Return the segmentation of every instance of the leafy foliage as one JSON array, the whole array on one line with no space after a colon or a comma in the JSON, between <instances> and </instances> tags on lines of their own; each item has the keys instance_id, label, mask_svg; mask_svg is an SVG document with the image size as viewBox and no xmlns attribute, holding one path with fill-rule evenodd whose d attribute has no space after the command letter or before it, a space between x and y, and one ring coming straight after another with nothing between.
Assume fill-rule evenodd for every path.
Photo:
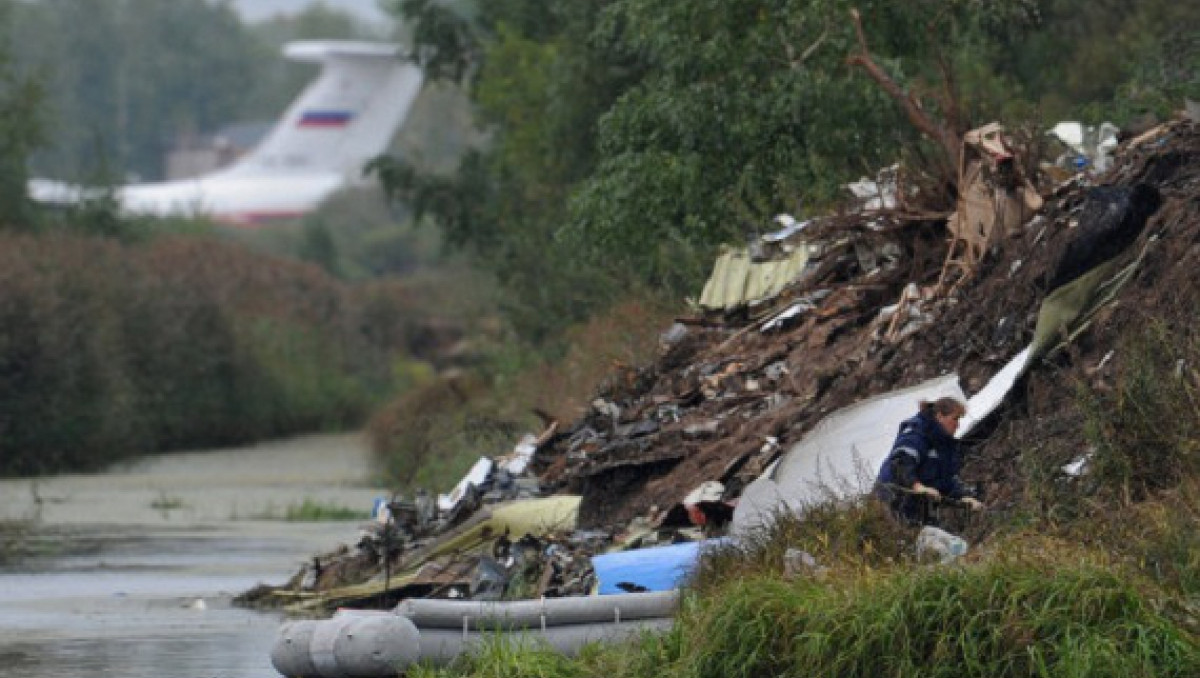
<instances>
[{"instance_id":1,"label":"leafy foliage","mask_svg":"<svg viewBox=\"0 0 1200 678\"><path fill-rule=\"evenodd\" d=\"M45 128L40 114L45 96L45 90L40 80L29 74L22 73L16 68L10 48L0 46L0 228L27 229L32 225L32 211L26 194L28 174L26 164L30 155L44 140ZM0 7L0 26L10 26L11 6L4 2Z\"/></svg>"},{"instance_id":2,"label":"leafy foliage","mask_svg":"<svg viewBox=\"0 0 1200 678\"><path fill-rule=\"evenodd\" d=\"M452 4L435 0L399 0L396 4L399 12L410 19L413 27L413 39L418 48L417 57L430 76L462 81L478 62L479 41L468 17Z\"/></svg>"},{"instance_id":3,"label":"leafy foliage","mask_svg":"<svg viewBox=\"0 0 1200 678\"><path fill-rule=\"evenodd\" d=\"M450 243L466 248L505 284L518 330L535 341L547 338L591 310L610 303L616 290L636 279L678 296L696 291L716 247L764 230L778 211L802 214L824 210L839 197L842 183L901 158L914 162L929 154L895 104L845 60L860 49L847 10L861 8L869 47L876 62L934 115L959 132L1003 114L1012 125L1018 116L1087 114L1110 106L1122 117L1150 108L1163 113L1167 102L1195 89L1197 44L1185 27L1197 25L1197 9L1178 3L1141 3L1133 10L1119 3L1058 0L851 3L843 0L577 0L548 4L518 0L468 4L409 0L398 5L434 75L470 79L478 120L490 132L489 144L464 159L457 176L430 176L393 167L380 175L396 194L448 229ZM565 316L556 298L566 295L576 300Z\"/></svg>"}]
</instances>

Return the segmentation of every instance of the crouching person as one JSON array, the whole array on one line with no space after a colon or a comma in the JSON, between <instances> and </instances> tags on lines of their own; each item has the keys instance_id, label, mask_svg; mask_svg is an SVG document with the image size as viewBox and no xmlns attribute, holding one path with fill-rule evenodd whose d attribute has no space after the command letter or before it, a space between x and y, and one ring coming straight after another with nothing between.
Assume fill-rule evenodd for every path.
<instances>
[{"instance_id":1,"label":"crouching person","mask_svg":"<svg viewBox=\"0 0 1200 678\"><path fill-rule=\"evenodd\" d=\"M958 476L962 463L962 452L954 435L966 410L965 405L955 398L946 397L932 402L921 401L917 415L902 422L891 451L881 466L875 486L875 495L886 504L898 519L910 525L937 525L936 512L931 510L934 505L946 499L955 500L974 510L981 510L983 505L964 484Z\"/></svg>"}]
</instances>

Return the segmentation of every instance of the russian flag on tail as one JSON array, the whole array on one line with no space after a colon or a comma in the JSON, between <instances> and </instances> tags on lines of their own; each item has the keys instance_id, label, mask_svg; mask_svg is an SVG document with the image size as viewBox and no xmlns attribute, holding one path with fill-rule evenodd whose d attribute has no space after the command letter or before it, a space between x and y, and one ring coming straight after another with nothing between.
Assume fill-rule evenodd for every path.
<instances>
[{"instance_id":1,"label":"russian flag on tail","mask_svg":"<svg viewBox=\"0 0 1200 678\"><path fill-rule=\"evenodd\" d=\"M337 128L346 126L353 119L354 115L351 111L328 110L312 110L303 112L298 123L299 127L318 128Z\"/></svg>"}]
</instances>

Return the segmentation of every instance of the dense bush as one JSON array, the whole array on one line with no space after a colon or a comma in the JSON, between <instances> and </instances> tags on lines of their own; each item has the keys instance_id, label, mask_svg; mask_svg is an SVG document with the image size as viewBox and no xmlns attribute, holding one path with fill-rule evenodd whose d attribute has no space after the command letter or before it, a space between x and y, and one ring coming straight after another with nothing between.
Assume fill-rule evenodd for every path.
<instances>
[{"instance_id":1,"label":"dense bush","mask_svg":"<svg viewBox=\"0 0 1200 678\"><path fill-rule=\"evenodd\" d=\"M475 369L470 377L459 374L446 379L416 378L420 385L378 411L369 422L368 431L373 449L388 479L405 488L422 487L438 491L448 490L479 457L508 453L523 433L538 431L547 424L534 415L534 410L565 425L577 417L604 378L622 379L636 373L636 368L651 362L657 350L659 331L670 321L669 307L657 300L645 298L631 299L566 330L557 344L536 352L509 343L483 356L484 365Z\"/></svg>"},{"instance_id":2,"label":"dense bush","mask_svg":"<svg viewBox=\"0 0 1200 678\"><path fill-rule=\"evenodd\" d=\"M313 266L258 256L232 244L180 236L162 237L141 245L61 234L0 237L0 473L32 474L91 468L138 453L187 446L231 444L301 431L354 425L392 388L393 361L403 355L405 296L395 290L348 287Z\"/></svg>"},{"instance_id":3,"label":"dense bush","mask_svg":"<svg viewBox=\"0 0 1200 678\"><path fill-rule=\"evenodd\" d=\"M390 482L406 488L423 488L437 492L447 492L469 467L482 456L493 456L507 452L520 433L519 426L500 412L484 397L485 387L477 378L438 378L407 393L376 413L369 422L368 433L382 469Z\"/></svg>"}]
</instances>

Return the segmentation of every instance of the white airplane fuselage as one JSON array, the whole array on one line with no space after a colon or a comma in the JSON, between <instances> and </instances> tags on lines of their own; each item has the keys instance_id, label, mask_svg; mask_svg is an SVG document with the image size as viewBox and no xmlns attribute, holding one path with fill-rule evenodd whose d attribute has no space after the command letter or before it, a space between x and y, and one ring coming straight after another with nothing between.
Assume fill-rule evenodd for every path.
<instances>
[{"instance_id":1,"label":"white airplane fuselage","mask_svg":"<svg viewBox=\"0 0 1200 678\"><path fill-rule=\"evenodd\" d=\"M123 214L162 217L179 216L203 216L233 224L258 224L276 219L296 218L312 210L326 198L347 185L347 177L334 173L287 176L230 177L219 173L194 179L123 186L115 192Z\"/></svg>"},{"instance_id":2,"label":"white airplane fuselage","mask_svg":"<svg viewBox=\"0 0 1200 678\"><path fill-rule=\"evenodd\" d=\"M395 45L352 41L303 41L288 44L284 52L290 59L320 63L321 73L290 106L261 143L229 167L194 179L119 186L114 193L123 214L145 216L201 216L238 224L255 224L277 218L297 217L312 210L340 188L363 182L363 165L386 150L396 130L403 124L423 84L422 70L399 57ZM29 182L33 199L54 203L75 202L98 191L40 179Z\"/></svg>"}]
</instances>

